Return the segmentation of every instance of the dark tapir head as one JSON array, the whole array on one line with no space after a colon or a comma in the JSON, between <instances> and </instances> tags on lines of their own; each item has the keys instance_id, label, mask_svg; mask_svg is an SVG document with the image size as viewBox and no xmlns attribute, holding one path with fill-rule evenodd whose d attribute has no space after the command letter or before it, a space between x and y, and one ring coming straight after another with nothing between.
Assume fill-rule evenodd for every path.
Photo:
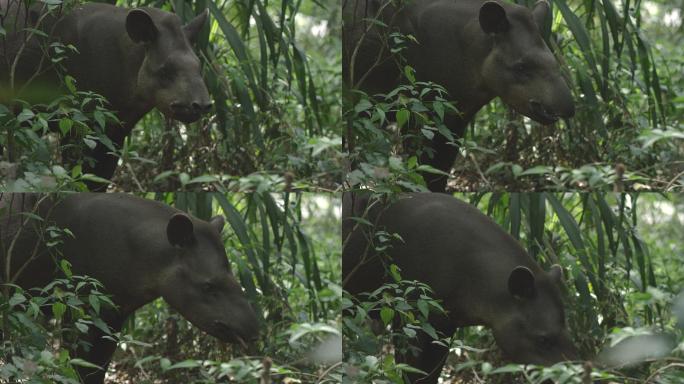
<instances>
[{"instance_id":1,"label":"dark tapir head","mask_svg":"<svg viewBox=\"0 0 684 384\"><path fill-rule=\"evenodd\" d=\"M258 320L252 308L244 296L242 289L231 272L220 236L224 223L223 217L215 217L209 222L194 220L182 213L177 213L170 218L167 227L167 235L169 254L169 267L159 283L162 297L188 320L202 330L224 341L235 342L242 344L258 336Z\"/></svg>"},{"instance_id":2,"label":"dark tapir head","mask_svg":"<svg viewBox=\"0 0 684 384\"><path fill-rule=\"evenodd\" d=\"M207 19L207 10L182 27L180 20L176 15L158 10L148 8L146 9L134 9L129 12L126 19L126 30L129 36L134 42L144 44L145 48L145 57L137 75L137 85L139 93L153 97L154 106L167 116L187 123L195 121L204 113L208 112L212 105L208 92L202 78L200 61L193 51L191 45Z\"/></svg>"},{"instance_id":3,"label":"dark tapir head","mask_svg":"<svg viewBox=\"0 0 684 384\"><path fill-rule=\"evenodd\" d=\"M504 302L509 303L506 308L501 308L500 314L491 324L497 344L502 350L507 358L513 362L546 365L551 365L559 361L574 360L579 357L566 329L564 313L560 298L559 288L562 283L562 269L555 264L549 272L535 275L531 270L523 266L518 266L511 271L508 281L508 297Z\"/></svg>"},{"instance_id":4,"label":"dark tapir head","mask_svg":"<svg viewBox=\"0 0 684 384\"><path fill-rule=\"evenodd\" d=\"M505 7L495 1L488 1L483 4L479 13L479 20L482 30L492 37L492 49L482 65L482 75L487 87L507 104L524 115L543 124L550 124L561 118L574 116L574 105L570 91L561 75L559 67L554 57L543 40L540 32L550 12L549 4L544 0L539 0L532 10L512 4Z\"/></svg>"}]
</instances>

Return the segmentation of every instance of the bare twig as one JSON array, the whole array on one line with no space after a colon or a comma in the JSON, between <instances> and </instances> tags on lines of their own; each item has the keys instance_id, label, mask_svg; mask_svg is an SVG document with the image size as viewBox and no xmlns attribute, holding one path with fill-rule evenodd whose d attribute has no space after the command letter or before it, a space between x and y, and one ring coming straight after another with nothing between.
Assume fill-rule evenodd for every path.
<instances>
[{"instance_id":1,"label":"bare twig","mask_svg":"<svg viewBox=\"0 0 684 384\"><path fill-rule=\"evenodd\" d=\"M318 376L318 382L319 382L333 370L339 366L344 362L341 361L334 364L329 367Z\"/></svg>"}]
</instances>

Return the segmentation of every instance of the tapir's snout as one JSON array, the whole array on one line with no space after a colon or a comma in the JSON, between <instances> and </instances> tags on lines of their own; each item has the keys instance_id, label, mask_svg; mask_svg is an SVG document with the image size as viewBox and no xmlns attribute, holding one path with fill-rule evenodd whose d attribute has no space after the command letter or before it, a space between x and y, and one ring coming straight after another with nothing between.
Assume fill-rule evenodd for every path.
<instances>
[{"instance_id":1,"label":"tapir's snout","mask_svg":"<svg viewBox=\"0 0 684 384\"><path fill-rule=\"evenodd\" d=\"M570 118L574 116L575 112L574 102L569 90L566 88L559 92L560 94L547 100L540 100L532 98L528 100L528 110L531 112L529 117L543 124L550 124L554 123L560 118Z\"/></svg>"},{"instance_id":2,"label":"tapir's snout","mask_svg":"<svg viewBox=\"0 0 684 384\"><path fill-rule=\"evenodd\" d=\"M199 102L194 102L192 103L192 107L195 111L199 111L201 114L205 114L209 112L214 104L210 101L209 101L201 103Z\"/></svg>"},{"instance_id":3,"label":"tapir's snout","mask_svg":"<svg viewBox=\"0 0 684 384\"><path fill-rule=\"evenodd\" d=\"M222 340L240 345L246 348L248 343L251 343L257 340L259 336L259 329L258 322L254 321L243 324L242 326L232 325L224 321L216 320L213 324L216 330L216 336Z\"/></svg>"},{"instance_id":4,"label":"tapir's snout","mask_svg":"<svg viewBox=\"0 0 684 384\"><path fill-rule=\"evenodd\" d=\"M548 106L544 104L544 103L534 99L530 99L528 102L529 109L531 112L531 118L543 124L551 124L556 122L559 118L555 111Z\"/></svg>"},{"instance_id":5,"label":"tapir's snout","mask_svg":"<svg viewBox=\"0 0 684 384\"><path fill-rule=\"evenodd\" d=\"M174 118L185 123L191 123L198 120L202 115L208 113L214 105L208 98L205 100L199 101L185 102L175 101L170 104L170 107Z\"/></svg>"},{"instance_id":6,"label":"tapir's snout","mask_svg":"<svg viewBox=\"0 0 684 384\"><path fill-rule=\"evenodd\" d=\"M255 341L259 336L259 320L253 307L250 303L243 299L238 299L229 309L224 315L213 319L209 333L224 341L237 344L246 347L248 343Z\"/></svg>"}]
</instances>

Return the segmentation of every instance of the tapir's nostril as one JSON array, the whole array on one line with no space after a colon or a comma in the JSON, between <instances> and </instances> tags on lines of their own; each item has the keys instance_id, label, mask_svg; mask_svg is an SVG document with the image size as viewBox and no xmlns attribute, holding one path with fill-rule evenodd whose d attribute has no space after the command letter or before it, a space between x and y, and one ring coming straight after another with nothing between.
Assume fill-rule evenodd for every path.
<instances>
[{"instance_id":1,"label":"tapir's nostril","mask_svg":"<svg viewBox=\"0 0 684 384\"><path fill-rule=\"evenodd\" d=\"M194 111L202 113L206 113L210 111L214 103L210 102L204 103L192 102L192 107Z\"/></svg>"}]
</instances>

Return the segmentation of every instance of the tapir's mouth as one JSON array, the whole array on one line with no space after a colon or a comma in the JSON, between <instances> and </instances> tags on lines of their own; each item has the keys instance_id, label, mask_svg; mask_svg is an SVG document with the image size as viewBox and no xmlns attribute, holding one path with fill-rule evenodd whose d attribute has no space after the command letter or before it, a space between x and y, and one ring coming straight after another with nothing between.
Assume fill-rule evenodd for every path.
<instances>
[{"instance_id":1,"label":"tapir's mouth","mask_svg":"<svg viewBox=\"0 0 684 384\"><path fill-rule=\"evenodd\" d=\"M164 107L163 112L169 117L187 124L192 123L200 119L203 114L208 112L211 107L211 103L204 107L200 107L198 103L186 104L185 103L173 102L165 108Z\"/></svg>"},{"instance_id":2,"label":"tapir's mouth","mask_svg":"<svg viewBox=\"0 0 684 384\"><path fill-rule=\"evenodd\" d=\"M529 100L529 108L530 106L528 117L542 124L546 125L555 123L559 119L557 115L552 112L541 103L534 100Z\"/></svg>"},{"instance_id":3,"label":"tapir's mouth","mask_svg":"<svg viewBox=\"0 0 684 384\"><path fill-rule=\"evenodd\" d=\"M214 321L214 327L216 330L216 337L220 339L231 343L240 345L243 349L248 349L248 341L252 341L250 337L242 335L236 330L225 323L220 321Z\"/></svg>"},{"instance_id":4,"label":"tapir's mouth","mask_svg":"<svg viewBox=\"0 0 684 384\"><path fill-rule=\"evenodd\" d=\"M178 120L186 124L192 123L198 120L201 116L201 114L196 112L192 112L189 110L187 111L177 111L172 114L172 118L176 120Z\"/></svg>"}]
</instances>

